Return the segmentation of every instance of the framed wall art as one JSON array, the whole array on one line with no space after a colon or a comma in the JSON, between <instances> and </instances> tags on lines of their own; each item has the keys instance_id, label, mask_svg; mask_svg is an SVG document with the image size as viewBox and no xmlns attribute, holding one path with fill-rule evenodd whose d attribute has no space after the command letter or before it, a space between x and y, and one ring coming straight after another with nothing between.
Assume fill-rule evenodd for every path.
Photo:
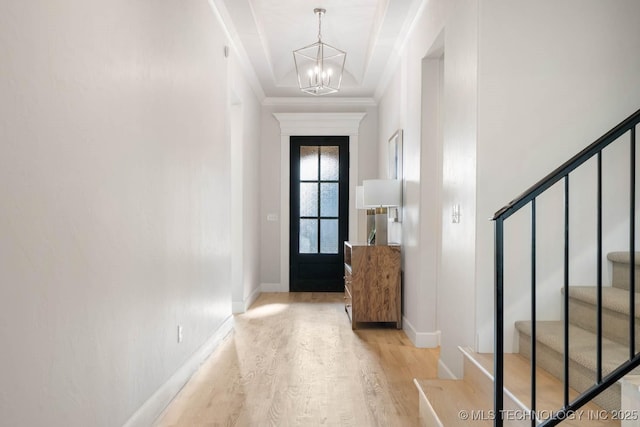
<instances>
[{"instance_id":1,"label":"framed wall art","mask_svg":"<svg viewBox=\"0 0 640 427\"><path fill-rule=\"evenodd\" d=\"M391 137L389 140L389 150L388 155L389 163L388 171L390 179L397 179L403 181L404 177L403 172L403 133L402 129L398 129ZM402 206L397 207L392 207L388 209L389 220L393 222L402 222ZM402 194L401 200L403 200L403 196Z\"/></svg>"}]
</instances>

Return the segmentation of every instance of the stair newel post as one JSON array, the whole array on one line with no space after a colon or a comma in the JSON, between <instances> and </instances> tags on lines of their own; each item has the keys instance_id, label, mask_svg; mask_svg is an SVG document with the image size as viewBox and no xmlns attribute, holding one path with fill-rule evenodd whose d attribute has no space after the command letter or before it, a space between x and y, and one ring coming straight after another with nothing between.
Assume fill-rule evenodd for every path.
<instances>
[{"instance_id":1,"label":"stair newel post","mask_svg":"<svg viewBox=\"0 0 640 427\"><path fill-rule=\"evenodd\" d=\"M563 302L564 308L564 317L563 321L564 331L564 353L563 357L564 361L564 405L566 408L569 404L569 174L564 176L564 188L565 192L564 205L564 298Z\"/></svg>"},{"instance_id":2,"label":"stair newel post","mask_svg":"<svg viewBox=\"0 0 640 427\"><path fill-rule=\"evenodd\" d=\"M537 386L536 381L536 199L534 198L531 202L531 323L531 407L531 426L534 427L537 425L536 412L536 390Z\"/></svg>"},{"instance_id":3,"label":"stair newel post","mask_svg":"<svg viewBox=\"0 0 640 427\"><path fill-rule=\"evenodd\" d=\"M636 172L635 168L636 162L636 127L634 124L630 129L630 218L630 239L629 243L630 259L630 302L629 333L630 337L629 342L630 359L633 359L635 355L635 293L636 289L635 278L635 194Z\"/></svg>"},{"instance_id":4,"label":"stair newel post","mask_svg":"<svg viewBox=\"0 0 640 427\"><path fill-rule=\"evenodd\" d=\"M503 427L502 413L503 407L503 388L504 380L503 376L504 362L504 235L504 221L502 217L495 218L495 325L494 362L494 427Z\"/></svg>"}]
</instances>

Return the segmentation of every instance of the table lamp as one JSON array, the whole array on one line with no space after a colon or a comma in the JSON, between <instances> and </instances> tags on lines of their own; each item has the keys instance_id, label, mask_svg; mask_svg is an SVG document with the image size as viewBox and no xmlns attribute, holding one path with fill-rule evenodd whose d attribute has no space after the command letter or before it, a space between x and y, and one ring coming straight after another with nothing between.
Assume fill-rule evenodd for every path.
<instances>
[{"instance_id":1,"label":"table lamp","mask_svg":"<svg viewBox=\"0 0 640 427\"><path fill-rule=\"evenodd\" d=\"M402 201L402 181L393 179L373 179L373 180L363 180L363 203L365 207L375 207L375 245L388 245L387 228L387 207L400 206Z\"/></svg>"}]
</instances>

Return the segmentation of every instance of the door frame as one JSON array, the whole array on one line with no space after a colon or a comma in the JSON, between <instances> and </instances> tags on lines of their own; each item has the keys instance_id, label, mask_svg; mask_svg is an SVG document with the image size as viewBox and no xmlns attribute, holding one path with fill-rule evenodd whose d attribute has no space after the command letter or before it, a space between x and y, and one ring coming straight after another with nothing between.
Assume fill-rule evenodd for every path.
<instances>
[{"instance_id":1,"label":"door frame","mask_svg":"<svg viewBox=\"0 0 640 427\"><path fill-rule=\"evenodd\" d=\"M278 120L281 128L280 175L281 184L280 191L280 283L262 291L273 292L289 292L289 245L290 237L289 228L290 222L289 211L290 197L289 190L290 168L290 136L328 136L343 135L349 137L349 227L349 240L356 239L358 227L358 219L355 208L355 188L357 184L358 172L358 144L359 126L366 113L359 113L273 113L274 117Z\"/></svg>"},{"instance_id":2,"label":"door frame","mask_svg":"<svg viewBox=\"0 0 640 427\"><path fill-rule=\"evenodd\" d=\"M290 172L289 237L289 287L291 292L344 292L344 247L343 242L349 240L348 232L349 216L349 136L290 136L290 147L294 148L290 153ZM300 186L302 181L301 176L301 147L317 147L317 175L314 180L306 179L307 182L316 182L317 190L317 252L311 253L299 253L300 235L300 209L301 195ZM338 211L335 217L338 221L337 234L338 243L336 253L322 252L321 247L323 208L321 194L322 183L327 181L334 182L338 185ZM338 179L325 180L322 175L322 147L338 147ZM322 278L303 278L304 265L312 269L322 264L324 273L331 271L336 274L332 279ZM292 278L297 280L297 285L293 282ZM330 286L328 282L335 284Z\"/></svg>"}]
</instances>

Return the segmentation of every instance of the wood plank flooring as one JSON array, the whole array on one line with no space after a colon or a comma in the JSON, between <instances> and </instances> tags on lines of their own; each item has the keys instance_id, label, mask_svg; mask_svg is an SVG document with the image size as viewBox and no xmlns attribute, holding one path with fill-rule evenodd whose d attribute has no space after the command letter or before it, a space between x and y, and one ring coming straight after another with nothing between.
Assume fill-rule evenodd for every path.
<instances>
[{"instance_id":1,"label":"wood plank flooring","mask_svg":"<svg viewBox=\"0 0 640 427\"><path fill-rule=\"evenodd\" d=\"M343 293L264 293L246 313L235 316L234 330L191 379L156 423L157 427L194 426L418 426L418 397L413 378L435 378L437 374L438 349L416 349L403 332L392 328L371 327L353 331L344 310Z\"/></svg>"}]
</instances>

